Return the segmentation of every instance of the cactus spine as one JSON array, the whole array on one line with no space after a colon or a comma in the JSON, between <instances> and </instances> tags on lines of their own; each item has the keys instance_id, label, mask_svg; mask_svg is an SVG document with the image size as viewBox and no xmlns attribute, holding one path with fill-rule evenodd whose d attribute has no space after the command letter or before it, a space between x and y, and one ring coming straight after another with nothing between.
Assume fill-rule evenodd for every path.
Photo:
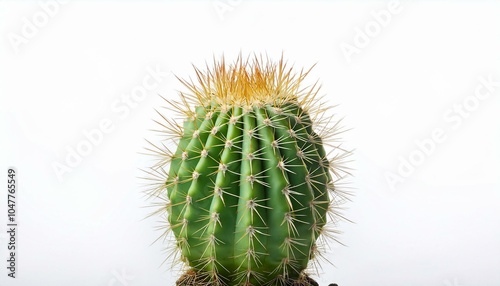
<instances>
[{"instance_id":1,"label":"cactus spine","mask_svg":"<svg viewBox=\"0 0 500 286\"><path fill-rule=\"evenodd\" d=\"M333 184L347 172L340 164L344 161L346 153L339 147L333 159L328 157L322 143L338 133L337 124L330 128L321 117L324 110L316 101L317 88L301 89L300 84L308 73L293 74L282 60L277 63L265 62L257 57L251 62L240 59L228 67L223 60L211 70L203 72L195 68L198 84L181 80L191 94L181 93L181 101L166 101L185 119L182 125L164 117L168 124L161 123L176 142L176 151L171 153L166 147L158 148L156 152L162 154L161 162L153 167L149 174L165 174L155 192L167 202L160 208L167 213L169 228L174 234L176 247L180 252L182 259L204 283L230 285L249 285L282 284L303 279L310 260L319 256L318 238L328 236L327 222L334 223L339 216L335 209L346 196ZM313 122L313 115L320 122Z\"/></svg>"}]
</instances>

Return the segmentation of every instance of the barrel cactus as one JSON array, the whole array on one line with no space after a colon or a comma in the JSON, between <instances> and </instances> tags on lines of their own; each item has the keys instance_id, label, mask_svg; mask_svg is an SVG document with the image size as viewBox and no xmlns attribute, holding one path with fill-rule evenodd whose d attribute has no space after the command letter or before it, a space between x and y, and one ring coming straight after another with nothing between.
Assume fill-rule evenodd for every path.
<instances>
[{"instance_id":1,"label":"barrel cactus","mask_svg":"<svg viewBox=\"0 0 500 286\"><path fill-rule=\"evenodd\" d=\"M276 63L257 57L245 61L241 56L229 66L223 59L205 71L195 68L197 81L180 80L189 91L180 93L180 100L167 100L169 109L180 115L177 119L159 112L164 121L159 122L166 140L152 149L161 159L147 172L159 179L152 192L161 199L159 212L164 212L168 231L172 234L178 257L189 268L177 284L231 285L306 284L311 282L307 275L313 260L321 256L326 238L335 238L336 230L331 227L339 218L338 206L346 197L346 192L339 190L337 182L348 173L342 164L349 153L334 143L339 130L324 113L327 108L318 102L317 94L319 89L315 84L306 88L300 87L309 70L296 73L282 59ZM330 142L331 153L327 154L323 146ZM167 148L173 142L175 148Z\"/></svg>"}]
</instances>

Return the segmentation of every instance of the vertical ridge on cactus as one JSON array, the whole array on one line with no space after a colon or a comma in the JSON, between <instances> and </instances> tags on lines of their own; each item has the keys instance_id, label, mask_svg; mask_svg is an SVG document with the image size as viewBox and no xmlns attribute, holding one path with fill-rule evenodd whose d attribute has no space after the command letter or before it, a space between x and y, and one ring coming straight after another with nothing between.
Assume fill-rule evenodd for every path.
<instances>
[{"instance_id":1,"label":"vertical ridge on cactus","mask_svg":"<svg viewBox=\"0 0 500 286\"><path fill-rule=\"evenodd\" d=\"M323 116L327 108L317 98L319 87L302 88L301 84L310 70L294 73L282 59L276 63L257 57L245 60L240 56L234 64L226 65L224 58L205 71L195 68L197 82L179 79L190 93L180 93L180 100L166 100L170 108L182 117L182 123L160 114L164 121L159 123L167 139L159 146L149 149L159 160L147 173L153 176L152 194L162 199L158 213L167 213L168 229L172 233L182 261L197 275L196 281L217 285L249 285L286 284L290 281L303 281L310 261L321 256L318 245L327 234L327 224L334 224L341 216L337 208L347 196L347 192L339 190L336 183L349 173L344 165L347 152L339 146L333 146L333 156L328 156L324 147L327 140L334 144L333 137L341 132L336 124L330 127L331 119ZM177 149L173 153L166 146L171 140Z\"/></svg>"}]
</instances>

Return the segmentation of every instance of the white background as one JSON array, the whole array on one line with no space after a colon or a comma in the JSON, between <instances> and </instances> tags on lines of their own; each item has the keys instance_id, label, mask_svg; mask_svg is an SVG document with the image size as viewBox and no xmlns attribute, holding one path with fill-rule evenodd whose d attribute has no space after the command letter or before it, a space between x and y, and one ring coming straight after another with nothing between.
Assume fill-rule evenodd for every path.
<instances>
[{"instance_id":1,"label":"white background","mask_svg":"<svg viewBox=\"0 0 500 286\"><path fill-rule=\"evenodd\" d=\"M385 2L309 1L244 2L224 1L189 2L165 1L81 1L42 8L50 1L30 2L0 1L0 170L2 174L0 193L0 261L7 260L6 212L6 171L13 165L18 171L18 266L16 279L7 278L6 262L0 263L0 285L125 285L129 286L173 285L179 273L170 271L162 243L151 244L161 232L155 231L159 218L144 219L150 210L142 192L139 168L146 168L152 161L140 153L146 145L144 139L158 140L149 129L154 128L155 110L165 104L158 95L177 99L177 90L183 88L171 73L186 78L194 75L191 64L202 66L223 54L231 61L239 54L266 53L272 58L283 56L299 69L317 63L309 80L321 79L323 93L330 104L339 104L333 111L351 131L344 134L344 146L355 150L351 167L355 169L349 183L355 195L346 206L345 216L355 222L338 224L346 247L333 244L327 257L335 266L324 264L319 276L314 276L322 286L334 282L342 286L395 285L500 286L500 86L494 87L488 98L477 99L475 91L481 84L480 78L500 82L500 5L494 1ZM83 132L96 129L103 118L112 123L113 129L59 180L53 167L56 163L64 164L70 149L87 140ZM170 73L127 113L116 110L148 74L148 67ZM427 145L431 150L423 157L416 142L429 142L434 130L441 130L445 140ZM401 160L411 160L416 163L412 172L400 173ZM401 177L392 189L386 178L388 172ZM347 46L357 50L348 57L341 48ZM459 116L454 109L465 105L467 113ZM385 22L377 22L376 15L386 15ZM368 27L370 36L359 42Z\"/></svg>"}]
</instances>

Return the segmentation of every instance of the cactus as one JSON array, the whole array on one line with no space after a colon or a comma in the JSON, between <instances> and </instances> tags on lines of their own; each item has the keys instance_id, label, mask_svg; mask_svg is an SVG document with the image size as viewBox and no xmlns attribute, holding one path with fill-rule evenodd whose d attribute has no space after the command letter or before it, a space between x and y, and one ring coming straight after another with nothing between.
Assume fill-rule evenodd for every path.
<instances>
[{"instance_id":1,"label":"cactus","mask_svg":"<svg viewBox=\"0 0 500 286\"><path fill-rule=\"evenodd\" d=\"M337 231L326 225L336 223L340 216L338 206L346 198L347 192L339 190L337 182L349 172L342 164L349 153L338 146L334 146L332 156L327 155L323 144L335 142L334 137L340 132L337 123L330 127L331 118L324 116L326 108L317 102L318 87L301 88L301 84L310 70L297 74L281 59L277 64L256 57L251 61L240 58L233 65L227 65L223 59L205 72L195 68L198 82L180 80L191 93L181 93L180 101L167 100L170 109L176 111L185 122L181 124L160 114L166 122L159 122L168 140L174 140L177 149L173 152L163 144L153 150L161 160L147 172L159 178L159 184L154 187L154 194L163 199L159 212L167 212L168 229L175 236L175 249L179 251L181 260L187 265L194 278L189 281L211 285L247 285L286 284L309 281L306 272L311 260L321 256L323 238L335 238Z\"/></svg>"}]
</instances>

